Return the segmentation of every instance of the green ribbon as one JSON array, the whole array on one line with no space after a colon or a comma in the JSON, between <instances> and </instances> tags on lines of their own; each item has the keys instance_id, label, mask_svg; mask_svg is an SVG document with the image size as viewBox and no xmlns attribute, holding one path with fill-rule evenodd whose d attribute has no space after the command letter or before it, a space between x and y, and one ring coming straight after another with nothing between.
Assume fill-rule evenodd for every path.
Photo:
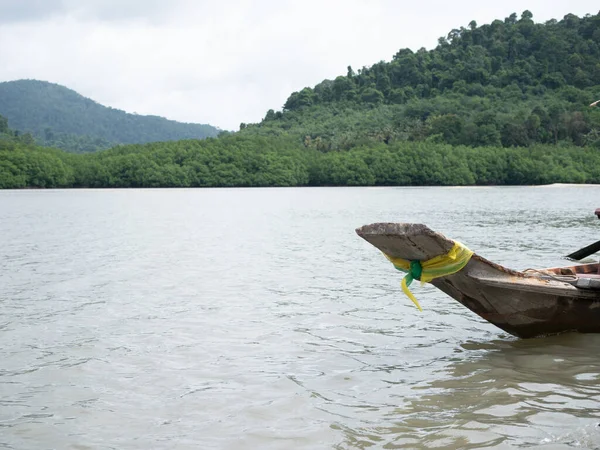
<instances>
[{"instance_id":1,"label":"green ribbon","mask_svg":"<svg viewBox=\"0 0 600 450\"><path fill-rule=\"evenodd\" d=\"M414 280L419 281L421 277L423 269L420 261L416 260L412 260L410 263L409 269L408 271L398 267L396 269L406 273L404 278L404 282L408 288Z\"/></svg>"},{"instance_id":2,"label":"green ribbon","mask_svg":"<svg viewBox=\"0 0 600 450\"><path fill-rule=\"evenodd\" d=\"M422 274L423 268L420 261L418 260L414 260L410 261L410 266L409 275L410 273L412 279L416 280L420 280Z\"/></svg>"}]
</instances>

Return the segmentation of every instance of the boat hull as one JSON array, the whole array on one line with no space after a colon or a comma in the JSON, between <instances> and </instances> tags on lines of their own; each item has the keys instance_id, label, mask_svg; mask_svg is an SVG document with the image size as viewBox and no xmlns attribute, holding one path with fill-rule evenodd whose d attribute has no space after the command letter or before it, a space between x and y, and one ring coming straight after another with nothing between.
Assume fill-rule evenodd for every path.
<instances>
[{"instance_id":1,"label":"boat hull","mask_svg":"<svg viewBox=\"0 0 600 450\"><path fill-rule=\"evenodd\" d=\"M569 287L548 286L543 280L534 279L526 280L519 279L519 284L512 281L507 273L506 283L500 283L496 286L489 283L487 278L485 284L478 275L481 273L480 261L473 260L464 268L464 272L432 281L433 285L484 319L511 334L523 338L528 338L561 333L570 331L596 333L600 333L600 292L575 289L574 293ZM528 284L522 282L527 280Z\"/></svg>"}]
</instances>

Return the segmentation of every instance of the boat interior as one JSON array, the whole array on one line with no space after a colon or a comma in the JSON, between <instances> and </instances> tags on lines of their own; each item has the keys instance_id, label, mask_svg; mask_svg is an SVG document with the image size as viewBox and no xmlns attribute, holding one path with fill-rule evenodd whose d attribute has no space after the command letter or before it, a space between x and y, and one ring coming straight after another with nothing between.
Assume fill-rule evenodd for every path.
<instances>
[{"instance_id":1,"label":"boat interior","mask_svg":"<svg viewBox=\"0 0 600 450\"><path fill-rule=\"evenodd\" d=\"M553 273L559 275L572 275L580 277L600 278L600 263L590 263L588 264L584 264L571 266L552 268L544 269L544 272L548 272Z\"/></svg>"},{"instance_id":2,"label":"boat interior","mask_svg":"<svg viewBox=\"0 0 600 450\"><path fill-rule=\"evenodd\" d=\"M584 264L563 267L549 268L540 270L528 269L524 271L524 273L533 275L537 271L542 277L546 276L561 281L567 282L579 288L586 289L600 289L600 263L592 263L588 264Z\"/></svg>"}]
</instances>

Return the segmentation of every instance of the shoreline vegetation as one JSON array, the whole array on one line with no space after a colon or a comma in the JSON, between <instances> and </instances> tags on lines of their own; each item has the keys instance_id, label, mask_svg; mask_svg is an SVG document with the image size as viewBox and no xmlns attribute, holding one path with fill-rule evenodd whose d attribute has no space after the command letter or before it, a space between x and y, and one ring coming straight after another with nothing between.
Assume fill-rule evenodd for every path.
<instances>
[{"instance_id":1,"label":"shoreline vegetation","mask_svg":"<svg viewBox=\"0 0 600 450\"><path fill-rule=\"evenodd\" d=\"M571 184L600 184L600 108L593 107L600 96L600 14L581 17L569 13L561 20L534 23L532 12L524 11L518 19L517 14L480 26L473 21L439 39L436 49L400 49L390 62L380 62L356 71L348 67L347 74L292 93L280 111L269 110L259 124L240 124L239 132L221 132L218 137L139 144L117 145L110 149L80 154L40 146L44 144L68 148L65 130L46 128L44 122L36 125L45 135L9 129L9 121L0 115L0 189L41 188L262 187L317 186L481 186ZM91 128L86 143L95 140Z\"/></svg>"},{"instance_id":2,"label":"shoreline vegetation","mask_svg":"<svg viewBox=\"0 0 600 450\"><path fill-rule=\"evenodd\" d=\"M294 140L289 138L271 138L231 135L218 138L123 146L91 154L76 154L18 143L0 142L0 189L35 188L79 188L227 187L360 186L479 186L571 184L600 184L600 151L595 148L569 146L534 145L526 148L472 147L424 142L401 142L358 147L350 150L324 153L314 149L299 148Z\"/></svg>"}]
</instances>

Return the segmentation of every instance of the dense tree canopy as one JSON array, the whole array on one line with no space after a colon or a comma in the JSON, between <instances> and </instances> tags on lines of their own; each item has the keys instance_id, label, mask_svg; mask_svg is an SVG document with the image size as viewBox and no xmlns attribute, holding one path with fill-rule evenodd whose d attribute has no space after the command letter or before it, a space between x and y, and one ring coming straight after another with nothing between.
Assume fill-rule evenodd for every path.
<instances>
[{"instance_id":1,"label":"dense tree canopy","mask_svg":"<svg viewBox=\"0 0 600 450\"><path fill-rule=\"evenodd\" d=\"M369 144L341 152L324 152L299 146L292 137L270 137L244 136L236 134L219 138L122 146L91 154L72 154L55 149L43 148L17 138L0 139L0 188L42 187L208 187L309 186L414 185L494 185L541 184L559 182L600 183L600 150L591 147L581 148L570 145L553 146L538 144L525 149L519 148L486 147L476 148L429 142L402 142Z\"/></svg>"},{"instance_id":2,"label":"dense tree canopy","mask_svg":"<svg viewBox=\"0 0 600 450\"><path fill-rule=\"evenodd\" d=\"M433 141L456 145L481 146L526 147L540 143L551 144L566 142L579 146L599 144L600 110L587 107L600 96L600 15L581 17L569 14L560 21L552 20L544 24L534 23L532 12L524 11L519 19L515 13L503 21L498 20L480 27L473 21L468 28L453 29L433 50L420 49L416 52L406 49L399 50L390 62L382 62L355 71L349 66L346 75L291 94L281 112L269 111L261 123L244 127L243 133L265 135L294 134L307 145L326 151L348 149L369 141L389 143L396 141Z\"/></svg>"}]
</instances>

